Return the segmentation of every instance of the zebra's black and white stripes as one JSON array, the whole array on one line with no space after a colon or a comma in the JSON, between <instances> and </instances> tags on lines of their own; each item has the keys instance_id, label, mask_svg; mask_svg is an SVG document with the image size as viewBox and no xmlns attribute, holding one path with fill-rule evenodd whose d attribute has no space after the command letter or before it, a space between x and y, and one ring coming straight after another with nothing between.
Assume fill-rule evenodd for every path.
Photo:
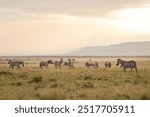
<instances>
[{"instance_id":1,"label":"zebra's black and white stripes","mask_svg":"<svg viewBox=\"0 0 150 117\"><path fill-rule=\"evenodd\" d=\"M61 68L62 62L63 62L63 58L60 58L60 61L56 61L54 62L55 68Z\"/></svg>"},{"instance_id":2,"label":"zebra's black and white stripes","mask_svg":"<svg viewBox=\"0 0 150 117\"><path fill-rule=\"evenodd\" d=\"M10 68L14 69L15 65L19 70L21 64L24 68L24 62L22 61L10 60L9 59L8 65L9 63L9 68Z\"/></svg>"},{"instance_id":3,"label":"zebra's black and white stripes","mask_svg":"<svg viewBox=\"0 0 150 117\"><path fill-rule=\"evenodd\" d=\"M48 60L47 62L42 62L44 61L40 62L40 68L46 67L48 70L48 65L51 64L53 64L52 60Z\"/></svg>"},{"instance_id":4,"label":"zebra's black and white stripes","mask_svg":"<svg viewBox=\"0 0 150 117\"><path fill-rule=\"evenodd\" d=\"M137 67L136 62L132 60L130 61L125 61L121 59L117 59L117 66L121 65L122 68L123 66L123 70L125 73L127 68L131 68L131 70L130 73L134 67L137 73Z\"/></svg>"},{"instance_id":5,"label":"zebra's black and white stripes","mask_svg":"<svg viewBox=\"0 0 150 117\"><path fill-rule=\"evenodd\" d=\"M88 67L98 68L99 67L98 62L93 63L91 62L86 62L85 65L85 67L90 68Z\"/></svg>"},{"instance_id":6,"label":"zebra's black and white stripes","mask_svg":"<svg viewBox=\"0 0 150 117\"><path fill-rule=\"evenodd\" d=\"M68 68L74 68L74 65L75 59L66 59L69 61L64 62L63 66L67 67L68 65Z\"/></svg>"}]
</instances>

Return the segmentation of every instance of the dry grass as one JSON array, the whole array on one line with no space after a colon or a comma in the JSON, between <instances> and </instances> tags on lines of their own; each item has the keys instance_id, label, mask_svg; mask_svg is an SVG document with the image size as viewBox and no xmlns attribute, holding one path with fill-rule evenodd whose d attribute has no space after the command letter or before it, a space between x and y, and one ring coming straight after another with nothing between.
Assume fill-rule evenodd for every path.
<instances>
[{"instance_id":1,"label":"dry grass","mask_svg":"<svg viewBox=\"0 0 150 117\"><path fill-rule=\"evenodd\" d=\"M150 98L150 60L147 58L132 58L133 59L137 61L138 65L138 69L139 71L137 75L135 71L131 73L125 73L119 68L115 67L116 58L106 58L113 63L113 67L110 69L104 70L104 65L105 58L93 58L92 60L98 61L101 67L97 69L90 68L88 69L84 67L84 61L88 61L88 58L78 58L74 69L63 68L61 69L56 69L51 64L48 69L41 69L37 66L39 61L33 60L32 59L32 63L37 63L35 64L29 64L19 70L15 69L9 69L7 64L0 64L0 99L38 99L43 100L76 99L109 99L107 100L116 99L124 99L130 100L134 99L149 100ZM128 58L130 60L131 58Z\"/></svg>"}]
</instances>

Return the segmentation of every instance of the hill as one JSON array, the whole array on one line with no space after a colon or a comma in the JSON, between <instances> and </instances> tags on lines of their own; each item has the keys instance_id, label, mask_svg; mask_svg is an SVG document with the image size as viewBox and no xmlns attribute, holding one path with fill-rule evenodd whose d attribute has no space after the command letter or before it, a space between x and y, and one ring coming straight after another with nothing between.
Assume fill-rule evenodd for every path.
<instances>
[{"instance_id":1,"label":"hill","mask_svg":"<svg viewBox=\"0 0 150 117\"><path fill-rule=\"evenodd\" d=\"M76 50L72 52L66 53L65 55L82 56L149 56L150 54L150 41L145 41L143 42L127 42L119 44L114 44L106 46L96 46L86 47Z\"/></svg>"}]
</instances>

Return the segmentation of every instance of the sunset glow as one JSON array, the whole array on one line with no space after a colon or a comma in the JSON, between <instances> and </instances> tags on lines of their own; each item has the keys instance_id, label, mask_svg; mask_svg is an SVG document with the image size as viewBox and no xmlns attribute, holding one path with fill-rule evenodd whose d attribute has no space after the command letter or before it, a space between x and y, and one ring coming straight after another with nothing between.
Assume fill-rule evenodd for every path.
<instances>
[{"instance_id":1,"label":"sunset glow","mask_svg":"<svg viewBox=\"0 0 150 117\"><path fill-rule=\"evenodd\" d=\"M82 2L78 0L76 1L71 0L67 2L58 0L54 1L50 1L46 0L43 1L37 0L37 2L33 0L24 0L21 2L17 0L7 2L2 0L0 7L0 55L11 55L34 54L38 53L43 54L58 54L68 52L72 50L77 49L83 47L97 45L107 45L117 43L137 41L150 41L150 1L136 2L130 2L130 1L123 3L118 0L114 3L113 0L108 0L111 2L105 2L101 0L83 0Z\"/></svg>"}]
</instances>

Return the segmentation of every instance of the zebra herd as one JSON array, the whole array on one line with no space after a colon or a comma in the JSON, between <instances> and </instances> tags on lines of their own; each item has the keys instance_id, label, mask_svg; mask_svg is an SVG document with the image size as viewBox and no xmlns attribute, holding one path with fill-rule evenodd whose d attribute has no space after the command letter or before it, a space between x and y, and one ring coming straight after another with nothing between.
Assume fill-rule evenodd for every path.
<instances>
[{"instance_id":1,"label":"zebra herd","mask_svg":"<svg viewBox=\"0 0 150 117\"><path fill-rule=\"evenodd\" d=\"M51 60L49 60L45 62L44 61L40 62L39 67L42 69L44 67L48 69L48 65L50 64L54 64L55 68L58 69L56 68L60 68L62 67L62 63L64 67L73 68L74 68L74 65L75 59L67 59L67 61L64 61L63 58L59 58L61 59L58 61L54 61L54 62ZM136 71L136 72L138 71L137 68L136 62L132 60L130 61L125 61L121 59L117 59L117 64L115 65L119 66L120 64L120 68L123 68L123 71L126 72L126 69L129 68L131 69L130 73L132 71L133 67ZM23 61L15 60L10 60L8 61L9 67L10 68L14 69L15 66L19 69L21 65L24 67L24 63ZM91 58L89 61L85 62L85 67L90 68L90 67L97 68L99 67L98 62L91 62ZM109 62L105 62L105 69L107 68L111 68L112 64Z\"/></svg>"}]
</instances>

